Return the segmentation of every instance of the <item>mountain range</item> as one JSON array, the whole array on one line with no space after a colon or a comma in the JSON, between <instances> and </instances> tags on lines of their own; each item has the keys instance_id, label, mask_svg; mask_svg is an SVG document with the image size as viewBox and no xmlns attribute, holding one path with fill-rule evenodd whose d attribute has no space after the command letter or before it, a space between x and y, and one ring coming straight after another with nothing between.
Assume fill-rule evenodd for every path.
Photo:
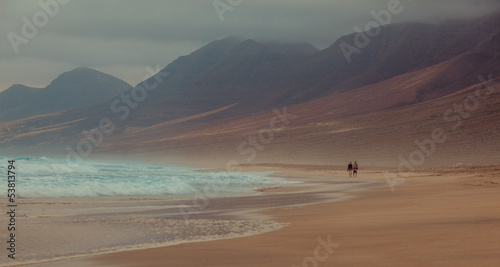
<instances>
[{"instance_id":1,"label":"mountain range","mask_svg":"<svg viewBox=\"0 0 500 267\"><path fill-rule=\"evenodd\" d=\"M153 76L143 83L158 85L154 90L148 90L143 100L127 107L117 95L132 95L129 85L110 78L108 91L96 86L91 91L88 84L72 87L63 81L74 81L78 79L63 79L67 72L43 89L14 85L0 95L0 149L9 153L66 154L69 146L74 151L79 143L89 140L83 131L97 131L104 118L115 129L93 148L93 155L121 157L130 159L148 157L163 163L199 165L223 164L231 160L241 163L276 162L286 163L339 164L356 159L366 165L400 165L403 157L410 161L412 152L425 150L419 144L430 137L435 129L444 129L447 141L435 144L419 165L449 165L458 163L493 164L500 160L497 152L500 99L496 92L500 78L500 18L498 14L479 19L451 21L439 24L401 23L382 26L379 34L371 38L368 45L346 60L341 44L354 44L359 32L343 36L326 49L318 50L308 43L266 43L230 37L214 41L188 55L180 57L160 71L165 78L159 83ZM280 112L290 114L290 122L278 131L269 131L271 123ZM493 90L486 98L477 98L480 87ZM128 114L113 111L113 102L128 110ZM62 98L63 87L72 93ZM68 73L83 71L78 69Z\"/></svg>"}]
</instances>

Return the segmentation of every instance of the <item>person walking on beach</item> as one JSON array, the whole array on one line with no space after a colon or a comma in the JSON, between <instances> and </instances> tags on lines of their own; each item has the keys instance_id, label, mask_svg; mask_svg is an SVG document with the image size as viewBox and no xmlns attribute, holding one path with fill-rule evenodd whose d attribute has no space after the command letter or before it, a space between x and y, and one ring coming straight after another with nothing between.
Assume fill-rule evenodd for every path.
<instances>
[{"instance_id":1,"label":"person walking on beach","mask_svg":"<svg viewBox=\"0 0 500 267\"><path fill-rule=\"evenodd\" d=\"M356 160L353 167L353 177L357 177L358 169L358 164Z\"/></svg>"},{"instance_id":2,"label":"person walking on beach","mask_svg":"<svg viewBox=\"0 0 500 267\"><path fill-rule=\"evenodd\" d=\"M350 177L352 177L353 166L351 161L348 165L347 172L348 170L349 176Z\"/></svg>"}]
</instances>

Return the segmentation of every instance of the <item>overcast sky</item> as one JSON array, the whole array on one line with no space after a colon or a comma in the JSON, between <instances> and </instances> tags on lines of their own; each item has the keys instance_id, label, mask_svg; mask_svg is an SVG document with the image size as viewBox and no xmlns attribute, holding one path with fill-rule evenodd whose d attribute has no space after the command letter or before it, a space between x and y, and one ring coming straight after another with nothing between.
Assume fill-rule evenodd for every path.
<instances>
[{"instance_id":1,"label":"overcast sky","mask_svg":"<svg viewBox=\"0 0 500 267\"><path fill-rule=\"evenodd\" d=\"M327 47L342 35L352 33L355 26L362 28L369 21L374 20L369 11L387 9L388 2L396 0L223 0L215 0L221 10L216 11L213 0L172 0L168 1L144 0L56 0L0 0L0 92L15 83L44 88L61 73L82 66L90 67L113 75L134 85L142 81L148 73L145 67L164 67L179 56L188 54L209 42L230 35L259 38L307 41L321 49ZM391 17L391 22L412 21L436 21L459 17L473 17L500 10L500 0L400 0L404 11ZM22 32L26 22L35 23L36 33L28 29L28 35ZM57 3L57 8L52 4L47 12L39 3Z\"/></svg>"}]
</instances>

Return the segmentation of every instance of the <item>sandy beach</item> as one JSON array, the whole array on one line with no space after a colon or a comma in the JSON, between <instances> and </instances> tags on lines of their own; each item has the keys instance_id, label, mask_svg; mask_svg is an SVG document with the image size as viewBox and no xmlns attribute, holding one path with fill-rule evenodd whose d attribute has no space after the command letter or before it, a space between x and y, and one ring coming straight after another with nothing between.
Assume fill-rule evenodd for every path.
<instances>
[{"instance_id":1,"label":"sandy beach","mask_svg":"<svg viewBox=\"0 0 500 267\"><path fill-rule=\"evenodd\" d=\"M205 211L218 219L234 218L282 224L278 230L268 229L265 233L248 236L118 252L44 263L30 266L498 266L500 262L500 212L500 197L498 193L500 186L500 166L480 167L423 169L411 174L401 174L396 183L388 184L382 168L363 169L358 178L349 179L341 167L300 165L261 164L244 167L249 171L275 171L275 175L304 183L278 188L262 188L257 196L211 199Z\"/></svg>"}]
</instances>

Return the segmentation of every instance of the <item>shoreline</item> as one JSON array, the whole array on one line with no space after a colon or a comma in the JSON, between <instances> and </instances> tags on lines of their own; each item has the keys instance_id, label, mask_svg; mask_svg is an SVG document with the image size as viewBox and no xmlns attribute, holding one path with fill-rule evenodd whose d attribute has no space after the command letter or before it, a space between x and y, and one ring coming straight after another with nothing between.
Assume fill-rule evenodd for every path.
<instances>
[{"instance_id":1,"label":"shoreline","mask_svg":"<svg viewBox=\"0 0 500 267\"><path fill-rule=\"evenodd\" d=\"M375 251L384 252L374 237L379 236L385 248L385 252L397 250L406 251L400 246L402 241L391 236L392 234L412 236L420 224L413 222L413 227L404 230L410 223L400 213L414 219L413 210L408 208L408 201L417 206L424 224L431 224L443 213L455 219L461 215L452 213L446 209L436 213L431 210L455 205L458 197L472 201L477 204L481 199L488 199L486 207L500 208L498 194L491 194L492 190L499 188L495 174L500 173L498 166L487 167L486 175L477 174L477 169L460 168L444 168L423 170L412 176L405 177L405 183L397 185L394 193L388 187L380 169L361 171L356 181L367 180L374 182L380 182L386 186L373 187L362 191L351 191L342 193L349 195L349 199L341 202L319 201L329 190L318 190L322 183L334 180L325 177L346 172L334 170L327 166L313 170L297 165L294 166L246 166L246 170L252 171L256 168L263 172L272 167L276 176L293 180L298 179L311 183L300 185L301 189L292 186L263 189L260 193L270 201L277 202L274 207L256 208L251 202L243 214L252 218L263 216L279 223L287 223L286 227L266 233L236 238L187 243L169 246L94 255L30 266L121 266L125 263L129 266L157 266L164 262L169 262L176 266L266 266L301 265L304 260L318 260L311 257L320 239L340 245L330 250L334 252L320 263L347 266L355 266L373 261L362 261L375 258L395 263L400 266L420 266L416 262L403 261L410 255L389 255L383 253L377 258ZM450 258L440 259L442 266L465 266L479 262L485 266L493 266L500 261L499 257L486 253L487 257L480 261L476 259L460 264ZM287 205L280 196L289 194L301 195L310 199L314 194L316 202L307 204ZM436 203L429 205L419 194L424 196L435 194L454 195L449 199L441 197L446 203ZM439 222L437 227L429 230L431 236L439 236L448 231L438 226L444 224L448 227L453 226L453 222ZM468 210L472 218L485 217L484 210L480 211L476 209ZM461 222L456 225L457 239L463 231L464 224L473 227L470 222ZM486 220L483 226L489 229L494 226L493 222L500 219L499 215L493 214L494 219ZM437 253L428 252L426 264L441 256ZM482 232L477 238L481 240L488 239L494 240L492 233L486 234ZM463 190L472 194L468 197L454 192ZM360 258L354 255L361 250L368 254ZM367 217L371 220L355 220L352 216L360 218ZM418 205L419 200L426 204L424 209ZM392 220L404 220L403 224L397 224ZM358 249L353 248L352 242L357 243ZM484 249L484 245L478 244L478 249ZM458 246L453 242L447 242L452 246ZM315 177L306 174L313 172ZM384 266L388 264L370 264ZM427 240L428 245L434 244ZM267 258L268 262L260 261Z\"/></svg>"},{"instance_id":2,"label":"shoreline","mask_svg":"<svg viewBox=\"0 0 500 267\"><path fill-rule=\"evenodd\" d=\"M113 253L156 248L196 242L203 242L229 239L262 234L282 228L287 223L278 223L266 216L262 215L260 211L275 207L306 205L320 202L319 199L306 199L302 196L290 201L286 195L278 203L272 204L265 195L271 191L275 192L286 188L292 194L299 192L307 195L307 185L300 183L294 183L282 185L279 182L277 187L273 186L269 187L264 186L256 190L251 194L244 194L236 197L233 193L223 194L210 199L210 205L201 210L196 214L190 214L187 220L191 223L198 223L200 228L207 227L214 221L218 224L230 222L232 226L227 226L219 231L223 232L236 227L236 233L230 234L201 235L192 240L184 239L173 241L104 248L91 250L87 253L76 255L66 255L54 257L47 259L35 259L16 264L16 266L52 266L52 264ZM110 226L121 226L123 219L116 219L124 214L138 216L142 214L147 217L158 218L152 213L160 213L172 219L182 217L178 214L172 215L180 208L189 208L189 202L194 197L186 195L163 197L154 196L142 197L106 197L97 199L88 197L84 198L64 198L24 199L22 205L25 209L23 213L29 215L31 222L36 221L41 225L57 224L53 227L45 230L45 232L53 232L70 227L74 227L75 220L87 228L71 228L70 230L86 231L93 230L84 224L90 224L97 227L105 227L109 231L114 231ZM346 197L338 194L335 201L341 201ZM339 184L349 188L354 187L336 179L340 181ZM29 234L29 228L23 226L24 231ZM100 219L89 219L89 214ZM297 179L289 177L284 179L297 181ZM118 224L106 222L119 220ZM102 229L101 233L110 234ZM282 179L282 175L273 175ZM38 220L47 220L43 224ZM338 187L335 181L332 186ZM112 232L110 236L116 236Z\"/></svg>"}]
</instances>

